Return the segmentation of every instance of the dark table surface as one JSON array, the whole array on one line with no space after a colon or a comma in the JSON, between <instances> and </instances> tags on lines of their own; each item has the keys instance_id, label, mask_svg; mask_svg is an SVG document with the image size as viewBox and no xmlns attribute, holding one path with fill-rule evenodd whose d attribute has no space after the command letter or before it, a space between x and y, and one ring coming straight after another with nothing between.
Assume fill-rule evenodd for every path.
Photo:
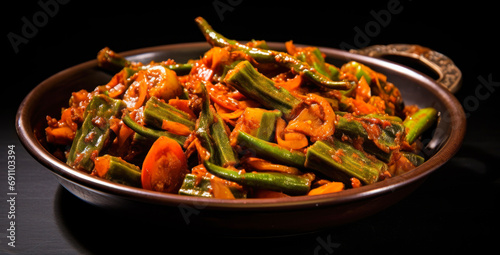
<instances>
[{"instance_id":1,"label":"dark table surface","mask_svg":"<svg viewBox=\"0 0 500 255\"><path fill-rule=\"evenodd\" d=\"M109 254L158 251L168 255L180 249L185 254L211 252L226 254L367 254L375 253L404 254L476 252L497 246L500 209L500 173L497 163L500 158L500 128L498 110L500 106L500 78L498 40L494 37L498 32L497 14L492 6L480 2L434 6L435 2L391 0L368 4L356 3L337 3L324 5L316 1L280 4L265 2L215 0L200 4L189 1L167 5L148 1L109 3L44 0L37 2L19 2L7 4L3 12L9 17L4 23L4 60L7 65L2 77L4 91L2 113L0 162L0 254ZM413 43L429 47L450 57L463 72L463 87L455 94L467 114L467 133L460 151L448 162L434 173L413 193L388 209L359 221L314 233L285 237L243 239L211 236L209 229L205 235L192 236L187 233L176 233L164 226L160 229L142 218L133 218L125 212L114 218L105 210L83 202L60 186L55 177L28 154L16 136L14 118L19 103L32 88L52 74L79 63L92 59L100 48L107 46L119 51L166 44L204 40L192 20L197 16L203 16L220 32L236 39L266 39L270 41L286 41L337 48L348 45L358 48L376 44ZM8 145L16 146L15 208L10 207L7 173ZM15 247L9 247L9 211L15 210ZM364 38L358 31L365 32Z\"/></svg>"}]
</instances>

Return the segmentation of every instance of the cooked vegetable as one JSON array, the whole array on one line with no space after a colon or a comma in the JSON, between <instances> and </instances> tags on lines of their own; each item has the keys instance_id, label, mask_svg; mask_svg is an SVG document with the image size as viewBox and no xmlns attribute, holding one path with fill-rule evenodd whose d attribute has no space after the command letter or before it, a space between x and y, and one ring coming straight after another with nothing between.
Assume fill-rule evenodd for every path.
<instances>
[{"instance_id":1,"label":"cooked vegetable","mask_svg":"<svg viewBox=\"0 0 500 255\"><path fill-rule=\"evenodd\" d=\"M144 66L139 63L134 63L128 60L115 52L108 47L106 47L99 51L97 56L98 66L102 68L111 72L116 72L124 68L129 67L132 69L140 70L148 67L149 66ZM161 63L162 66L176 72L179 75L183 75L189 73L193 65L189 63L179 64L175 63L173 64Z\"/></svg>"},{"instance_id":2,"label":"cooked vegetable","mask_svg":"<svg viewBox=\"0 0 500 255\"><path fill-rule=\"evenodd\" d=\"M304 106L297 115L297 116L290 120L287 127L285 129L301 133L310 137L312 141L324 140L334 134L335 128L335 113L329 102L324 97L311 93L304 96Z\"/></svg>"},{"instance_id":3,"label":"cooked vegetable","mask_svg":"<svg viewBox=\"0 0 500 255\"><path fill-rule=\"evenodd\" d=\"M407 158L414 166L418 166L424 163L425 162L425 158L421 156L411 152L404 151L402 152L401 152L403 156Z\"/></svg>"},{"instance_id":4,"label":"cooked vegetable","mask_svg":"<svg viewBox=\"0 0 500 255\"><path fill-rule=\"evenodd\" d=\"M163 136L154 142L143 162L141 178L142 186L145 189L169 193L177 193L181 186L185 176L188 173L187 160L181 147L177 142L167 137Z\"/></svg>"},{"instance_id":5,"label":"cooked vegetable","mask_svg":"<svg viewBox=\"0 0 500 255\"><path fill-rule=\"evenodd\" d=\"M343 66L342 69L343 72L347 72L355 75L358 80L363 77L370 86L372 92L374 96L378 96L383 100L384 104L385 112L392 115L401 115L404 107L404 103L400 92L398 88L391 83L386 81L386 76L383 75L374 71L368 67L360 63L352 61Z\"/></svg>"},{"instance_id":6,"label":"cooked vegetable","mask_svg":"<svg viewBox=\"0 0 500 255\"><path fill-rule=\"evenodd\" d=\"M367 152L371 153L380 159L386 162L390 161L392 154L392 152L399 149L400 144L399 144L405 132L405 128L401 122L394 118L390 119L380 115L376 115L354 116L349 113L344 113L338 112L338 115L336 127L337 136L347 135L353 139L357 139L361 138L363 143L364 148Z\"/></svg>"},{"instance_id":7,"label":"cooked vegetable","mask_svg":"<svg viewBox=\"0 0 500 255\"><path fill-rule=\"evenodd\" d=\"M93 158L98 156L106 144L110 142L112 132L110 128L112 120L120 116L121 109L125 107L123 101L110 98L102 94L94 96L86 108L84 115L84 120L81 126L76 132L72 145L67 157L67 164L73 168L83 170L87 172L91 172L94 166Z\"/></svg>"},{"instance_id":8,"label":"cooked vegetable","mask_svg":"<svg viewBox=\"0 0 500 255\"><path fill-rule=\"evenodd\" d=\"M144 110L144 121L145 123L158 129L162 129L165 121L173 122L178 123L186 127L189 132L193 131L195 127L195 123L188 114L168 104L161 101L156 97L153 96L146 102Z\"/></svg>"},{"instance_id":9,"label":"cooked vegetable","mask_svg":"<svg viewBox=\"0 0 500 255\"><path fill-rule=\"evenodd\" d=\"M177 135L166 131L153 129L154 128L149 128L141 125L134 121L128 114L124 114L122 118L123 123L137 133L145 137L155 140L163 136L169 137L170 138L174 140L182 146L185 142L187 138L186 136Z\"/></svg>"},{"instance_id":10,"label":"cooked vegetable","mask_svg":"<svg viewBox=\"0 0 500 255\"><path fill-rule=\"evenodd\" d=\"M203 155L202 160L208 160L218 165L225 166L237 164L239 160L235 152L230 143L229 136L226 127L226 125L223 120L212 108L210 102L210 98L206 89L203 83L200 83L201 92L202 106L198 123L195 133L208 155ZM209 157L207 159L203 156Z\"/></svg>"},{"instance_id":11,"label":"cooked vegetable","mask_svg":"<svg viewBox=\"0 0 500 255\"><path fill-rule=\"evenodd\" d=\"M208 177L204 177L198 178L199 177L193 174L187 174L179 191L179 194L184 195L204 197L213 197L213 194L211 192L212 187L211 186L210 180Z\"/></svg>"},{"instance_id":12,"label":"cooked vegetable","mask_svg":"<svg viewBox=\"0 0 500 255\"><path fill-rule=\"evenodd\" d=\"M105 47L99 51L97 56L98 66L111 72L117 72L125 67L129 67L132 63L125 58L121 56L107 47Z\"/></svg>"},{"instance_id":13,"label":"cooked vegetable","mask_svg":"<svg viewBox=\"0 0 500 255\"><path fill-rule=\"evenodd\" d=\"M198 152L202 160L209 160L217 164L217 157L215 156L216 150L214 142L210 134L210 128L214 121L214 117L210 104L210 100L206 88L202 82L200 82L202 106L201 105L201 110L197 124L195 134L205 151L205 153Z\"/></svg>"},{"instance_id":14,"label":"cooked vegetable","mask_svg":"<svg viewBox=\"0 0 500 255\"><path fill-rule=\"evenodd\" d=\"M230 143L229 137L226 131L226 126L221 117L216 113L214 113L214 123L210 127L210 132L215 145L216 153L218 160L218 164L221 166L232 166L236 165L239 161L236 153L232 147Z\"/></svg>"},{"instance_id":15,"label":"cooked vegetable","mask_svg":"<svg viewBox=\"0 0 500 255\"><path fill-rule=\"evenodd\" d=\"M334 66L325 62L324 58L321 52L317 47L313 47L297 48L294 46L292 41L286 42L286 47L289 54L295 57L299 60L307 63L311 66L317 71L323 75L334 81L339 80L339 70Z\"/></svg>"},{"instance_id":16,"label":"cooked vegetable","mask_svg":"<svg viewBox=\"0 0 500 255\"><path fill-rule=\"evenodd\" d=\"M419 110L410 116L406 118L403 124L407 128L406 141L411 144L426 130L432 126L435 122L438 116L437 111L433 108L424 108Z\"/></svg>"},{"instance_id":17,"label":"cooked vegetable","mask_svg":"<svg viewBox=\"0 0 500 255\"><path fill-rule=\"evenodd\" d=\"M254 108L250 107L245 109L238 121L232 133L233 136L236 136L238 131L243 131L251 135L263 140L267 141L271 141L274 134L277 119L281 117L282 113L277 110L267 110L259 108Z\"/></svg>"},{"instance_id":18,"label":"cooked vegetable","mask_svg":"<svg viewBox=\"0 0 500 255\"><path fill-rule=\"evenodd\" d=\"M295 175L283 173L269 172L260 172L244 173L235 169L228 169L213 164L205 160L204 164L207 170L216 176L250 187L260 189L266 189L276 191L280 191L287 194L298 195L306 194L310 189L311 182L315 175L310 174L300 175Z\"/></svg>"},{"instance_id":19,"label":"cooked vegetable","mask_svg":"<svg viewBox=\"0 0 500 255\"><path fill-rule=\"evenodd\" d=\"M100 177L114 182L131 186L136 187L141 187L141 170L139 167L132 164L118 157L113 156L109 155L105 155L98 157L94 160L95 166L93 172L96 175Z\"/></svg>"},{"instance_id":20,"label":"cooked vegetable","mask_svg":"<svg viewBox=\"0 0 500 255\"><path fill-rule=\"evenodd\" d=\"M318 171L330 178L341 181L345 183L349 183L352 176L360 180L365 184L369 184L377 182L381 176L383 176L387 170L387 165L380 161L368 157L360 151L356 149L350 144L335 139L332 143L322 141L318 141L310 147L308 148L306 156L305 166Z\"/></svg>"},{"instance_id":21,"label":"cooked vegetable","mask_svg":"<svg viewBox=\"0 0 500 255\"><path fill-rule=\"evenodd\" d=\"M183 88L174 72L160 65L152 65L140 70L131 77L131 82L123 96L123 100L127 105L127 109L132 110L137 109L144 105L144 102L148 101L150 98L154 97L165 100L172 99L181 96L183 92Z\"/></svg>"},{"instance_id":22,"label":"cooked vegetable","mask_svg":"<svg viewBox=\"0 0 500 255\"><path fill-rule=\"evenodd\" d=\"M328 78L309 66L306 62L300 61L288 54L276 51L250 47L239 43L237 41L228 39L213 30L213 28L201 17L195 18L195 20L208 42L214 46L223 47L230 46L231 49L243 52L259 62L266 63L276 63L291 69L296 72L302 74L311 81L320 86L333 89L343 89L343 90L351 88L351 84L346 81L333 81Z\"/></svg>"},{"instance_id":23,"label":"cooked vegetable","mask_svg":"<svg viewBox=\"0 0 500 255\"><path fill-rule=\"evenodd\" d=\"M242 188L234 185L223 183L228 181L225 181L223 179L210 177L207 175L202 176L198 176L194 174L187 174L179 191L179 194L184 195L205 197L224 198L234 199L235 198L246 198L247 194ZM221 196L220 191L221 189L225 191Z\"/></svg>"},{"instance_id":24,"label":"cooked vegetable","mask_svg":"<svg viewBox=\"0 0 500 255\"><path fill-rule=\"evenodd\" d=\"M309 195L319 195L323 194L332 193L338 192L344 190L345 185L341 182L330 182L310 190L308 194Z\"/></svg>"},{"instance_id":25,"label":"cooked vegetable","mask_svg":"<svg viewBox=\"0 0 500 255\"><path fill-rule=\"evenodd\" d=\"M329 63L320 47L295 46L291 40L285 43L286 52L271 50L265 41L250 40L247 44L228 39L215 31L202 17L194 20L212 47L202 55L179 65L173 59L145 64L131 61L106 47L98 53L98 66L114 74L106 84L97 84L93 91L80 90L72 93L68 107L62 108L60 120L47 115L46 140L59 158L65 158L69 166L118 183L166 193L222 199L249 198L286 198L291 196L327 194L368 185L413 170L426 160L419 155L420 143L416 143L424 131L433 127L439 114L434 108L405 107L399 90L386 76L360 63L352 61L337 67Z\"/></svg>"},{"instance_id":26,"label":"cooked vegetable","mask_svg":"<svg viewBox=\"0 0 500 255\"><path fill-rule=\"evenodd\" d=\"M277 163L281 163L287 165L299 167L303 167L306 159L304 154L298 151L289 151L288 149L281 147L277 144L265 141L249 135L245 132L239 131L237 138L238 144L244 149L242 154L266 158Z\"/></svg>"},{"instance_id":27,"label":"cooked vegetable","mask_svg":"<svg viewBox=\"0 0 500 255\"><path fill-rule=\"evenodd\" d=\"M224 80L227 84L236 88L244 95L255 100L270 109L276 109L282 112L287 117L291 116L293 110L302 102L284 88L276 88L273 81L257 71L249 61L243 61L235 66L235 68L228 72Z\"/></svg>"},{"instance_id":28,"label":"cooked vegetable","mask_svg":"<svg viewBox=\"0 0 500 255\"><path fill-rule=\"evenodd\" d=\"M275 137L276 141L280 146L290 150L299 150L304 148L309 145L309 141L306 135L302 133L294 132L295 131L289 132L285 132L286 123L283 119L279 118L276 124L276 128Z\"/></svg>"}]
</instances>

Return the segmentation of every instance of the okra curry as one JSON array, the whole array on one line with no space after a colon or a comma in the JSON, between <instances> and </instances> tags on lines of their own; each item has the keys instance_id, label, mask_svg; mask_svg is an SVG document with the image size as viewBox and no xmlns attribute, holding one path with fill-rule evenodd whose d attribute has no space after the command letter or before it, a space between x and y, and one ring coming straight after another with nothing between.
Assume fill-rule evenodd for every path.
<instances>
[{"instance_id":1,"label":"okra curry","mask_svg":"<svg viewBox=\"0 0 500 255\"><path fill-rule=\"evenodd\" d=\"M130 61L106 47L99 52L97 58L99 67L113 75L107 84L97 84L93 91L80 90L72 93L68 107L63 108L59 119L47 116L46 140L53 149L53 154L75 169L113 182L155 191L185 195L219 198L263 198L326 194L371 184L410 171L426 160L419 155L421 134L435 125L439 114L435 109L404 105L401 93L385 76L358 62L348 62L339 67L328 63L318 47L297 47L292 41L286 42L284 51L270 50L265 41L253 40L245 44L229 39L216 32L203 18L197 17L195 22L212 47L199 58L180 64L171 59L160 62L142 63Z\"/></svg>"}]
</instances>

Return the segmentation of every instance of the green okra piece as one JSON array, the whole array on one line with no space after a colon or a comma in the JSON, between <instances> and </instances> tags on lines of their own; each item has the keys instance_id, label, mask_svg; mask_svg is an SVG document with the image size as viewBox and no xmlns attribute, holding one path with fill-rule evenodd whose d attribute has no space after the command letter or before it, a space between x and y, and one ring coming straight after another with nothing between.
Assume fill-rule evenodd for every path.
<instances>
[{"instance_id":1,"label":"green okra piece","mask_svg":"<svg viewBox=\"0 0 500 255\"><path fill-rule=\"evenodd\" d=\"M403 121L400 117L396 116L389 115L387 114L383 114L374 113L370 114L358 116L359 118L369 120L375 118L373 119L378 119L382 121L388 121L392 123L403 123Z\"/></svg>"},{"instance_id":2,"label":"green okra piece","mask_svg":"<svg viewBox=\"0 0 500 255\"><path fill-rule=\"evenodd\" d=\"M201 110L195 130L195 134L199 139L201 144L207 151L210 155L208 160L214 163L218 164L217 159L215 155L216 151L215 145L213 139L211 135L210 128L214 122L214 117L213 112L210 108L210 99L207 91L205 86L203 82L201 82L200 85L202 91L201 96L202 100L202 105Z\"/></svg>"},{"instance_id":3,"label":"green okra piece","mask_svg":"<svg viewBox=\"0 0 500 255\"><path fill-rule=\"evenodd\" d=\"M363 65L357 62L353 61L349 63L355 68L355 75L358 80L362 78L360 77L364 77L367 83L370 84L371 84L371 78L368 70L365 69Z\"/></svg>"},{"instance_id":4,"label":"green okra piece","mask_svg":"<svg viewBox=\"0 0 500 255\"><path fill-rule=\"evenodd\" d=\"M201 178L193 174L187 174L184 179L183 183L179 191L180 196L181 195L195 196L202 197L207 197L211 198L214 197L212 190L213 190L212 185L210 178L205 176L201 177ZM239 189L235 187L229 187L229 189L235 198L246 198L247 192L242 189Z\"/></svg>"},{"instance_id":5,"label":"green okra piece","mask_svg":"<svg viewBox=\"0 0 500 255\"><path fill-rule=\"evenodd\" d=\"M228 72L223 81L236 88L244 95L257 101L266 107L272 109L276 109L282 112L286 117L291 116L293 111L302 102L287 90L281 87L280 88L276 88L273 81L257 71L250 62L245 60L237 64L234 69Z\"/></svg>"},{"instance_id":6,"label":"green okra piece","mask_svg":"<svg viewBox=\"0 0 500 255\"><path fill-rule=\"evenodd\" d=\"M93 97L84 111L83 122L81 126L76 132L70 151L67 157L67 164L73 168L90 172L92 171L94 164L92 157L96 157L110 141L111 132L110 127L110 119L119 116L123 108L125 108L125 103L121 100L113 99L103 94L100 94Z\"/></svg>"},{"instance_id":7,"label":"green okra piece","mask_svg":"<svg viewBox=\"0 0 500 255\"><path fill-rule=\"evenodd\" d=\"M296 57L299 60L307 63L311 66L321 74L327 77L333 81L339 81L339 71L336 67L332 65L328 65L325 61L320 50L316 47L309 47L301 50Z\"/></svg>"},{"instance_id":8,"label":"green okra piece","mask_svg":"<svg viewBox=\"0 0 500 255\"><path fill-rule=\"evenodd\" d=\"M393 150L399 148L399 143L405 132L405 128L402 124L402 122L396 121L400 118L390 116L374 115L370 115L351 117L346 117L348 113L340 112L336 112L337 118L337 122L335 126L335 130L337 137L341 137L342 135L346 135L352 138L362 138L365 151L376 156L376 157L385 162L389 162L391 158ZM370 135L366 129L372 127L373 124L380 128L380 134L376 137Z\"/></svg>"},{"instance_id":9,"label":"green okra piece","mask_svg":"<svg viewBox=\"0 0 500 255\"><path fill-rule=\"evenodd\" d=\"M431 107L420 109L419 110L410 116L409 116L404 120L403 125L406 127L407 131L405 138L408 143L411 144L425 131L431 127L435 122L437 120L438 114L437 110Z\"/></svg>"},{"instance_id":10,"label":"green okra piece","mask_svg":"<svg viewBox=\"0 0 500 255\"><path fill-rule=\"evenodd\" d=\"M238 183L238 184L254 188L277 191L292 195L306 195L309 191L312 180L312 176L307 174L303 175L296 175L284 173L272 172L251 172L243 173L239 171L218 166L205 160L204 164L205 168L211 173L221 178Z\"/></svg>"},{"instance_id":11,"label":"green okra piece","mask_svg":"<svg viewBox=\"0 0 500 255\"><path fill-rule=\"evenodd\" d=\"M411 162L414 166L418 166L424 163L425 161L424 157L421 156L417 154L411 152L401 151L401 154Z\"/></svg>"},{"instance_id":12,"label":"green okra piece","mask_svg":"<svg viewBox=\"0 0 500 255\"><path fill-rule=\"evenodd\" d=\"M335 127L335 133L336 137L340 139L344 135L345 135L353 139L359 138L363 138L363 146L366 151L379 157L389 160L391 156L389 151L387 147L379 143L375 143L370 139L377 139L373 137L369 137L368 133L365 128L361 121L337 115L337 121ZM381 146L383 148L379 148L377 145Z\"/></svg>"},{"instance_id":13,"label":"green okra piece","mask_svg":"<svg viewBox=\"0 0 500 255\"><path fill-rule=\"evenodd\" d=\"M126 67L132 67L134 62L129 61L124 57L107 47L106 47L99 51L97 56L98 66L110 72L115 73L122 69ZM153 63L156 64L160 64L165 67L176 72L179 76L180 75L188 74L192 68L194 64L188 63L172 64L166 65L162 63ZM147 69L150 65L138 65L133 68L136 69Z\"/></svg>"},{"instance_id":14,"label":"green okra piece","mask_svg":"<svg viewBox=\"0 0 500 255\"><path fill-rule=\"evenodd\" d=\"M183 183L180 188L178 193L181 195L195 196L200 197L213 197L213 193L212 195L211 190L212 189L210 180L211 179L202 177L201 180L195 175L193 174L187 174L184 179Z\"/></svg>"},{"instance_id":15,"label":"green okra piece","mask_svg":"<svg viewBox=\"0 0 500 255\"><path fill-rule=\"evenodd\" d=\"M391 84L389 87L388 83L378 78L378 82L372 83L371 88L372 94L381 97L385 102L387 106L393 103L394 107L394 112L390 106L386 108L385 112L391 115L400 115L404 109L404 102L400 92L398 88Z\"/></svg>"},{"instance_id":16,"label":"green okra piece","mask_svg":"<svg viewBox=\"0 0 500 255\"><path fill-rule=\"evenodd\" d=\"M341 181L345 183L350 183L350 178L353 177L357 178L365 184L371 184L377 182L379 178L388 168L384 162L368 157L362 152L356 149L349 143L343 142L338 139L334 139L332 143L324 141L317 141L307 149L305 165L308 168L313 169L335 180Z\"/></svg>"},{"instance_id":17,"label":"green okra piece","mask_svg":"<svg viewBox=\"0 0 500 255\"><path fill-rule=\"evenodd\" d=\"M240 130L237 136L237 144L242 147L243 151L241 152L247 154L249 153L253 156L261 157L269 160L273 162L279 163L290 166L302 168L304 167L304 163L306 159L305 155L303 153L296 151L291 151L287 149L280 147L278 144L269 142L255 137L248 134Z\"/></svg>"},{"instance_id":18,"label":"green okra piece","mask_svg":"<svg viewBox=\"0 0 500 255\"><path fill-rule=\"evenodd\" d=\"M248 118L251 122L256 124L250 126L249 134L263 140L267 141L271 141L274 135L276 124L277 119L281 117L282 113L277 110L267 110L259 108L252 108L250 107L245 109L244 116Z\"/></svg>"},{"instance_id":19,"label":"green okra piece","mask_svg":"<svg viewBox=\"0 0 500 255\"><path fill-rule=\"evenodd\" d=\"M210 154L209 161L218 165L225 166L238 164L239 160L236 153L232 147L231 147L229 138L227 134L225 124L220 116L212 109L209 95L204 84L200 82L200 85L202 92L201 96L203 101L197 128L195 132L196 136L200 139L201 144Z\"/></svg>"},{"instance_id":20,"label":"green okra piece","mask_svg":"<svg viewBox=\"0 0 500 255\"><path fill-rule=\"evenodd\" d=\"M98 52L97 58L98 66L106 70L114 73L117 72L125 67L127 67L131 65L133 63L128 60L107 47L105 47Z\"/></svg>"},{"instance_id":21,"label":"green okra piece","mask_svg":"<svg viewBox=\"0 0 500 255\"><path fill-rule=\"evenodd\" d=\"M97 158L95 162L95 171L99 177L118 183L123 184L130 186L137 187L142 187L141 180L141 168L124 160L119 157L108 155L104 155Z\"/></svg>"},{"instance_id":22,"label":"green okra piece","mask_svg":"<svg viewBox=\"0 0 500 255\"><path fill-rule=\"evenodd\" d=\"M176 64L168 64L170 65L160 64L163 66L173 71L178 75L184 75L189 74L193 66L193 64L189 63L180 63Z\"/></svg>"},{"instance_id":23,"label":"green okra piece","mask_svg":"<svg viewBox=\"0 0 500 255\"><path fill-rule=\"evenodd\" d=\"M307 63L323 75L324 75L333 81L339 81L340 70L338 68L331 64L326 63L320 51L317 47L308 47L300 50L297 57L298 59ZM351 87L345 90L341 90L342 95L351 96L354 92L357 86L355 82L351 81Z\"/></svg>"},{"instance_id":24,"label":"green okra piece","mask_svg":"<svg viewBox=\"0 0 500 255\"><path fill-rule=\"evenodd\" d=\"M152 126L158 129L162 129L163 120L175 122L182 124L188 127L192 132L196 126L195 121L191 120L190 116L186 113L178 109L173 106L161 101L156 97L152 96L146 103L144 110L144 122L148 125Z\"/></svg>"},{"instance_id":25,"label":"green okra piece","mask_svg":"<svg viewBox=\"0 0 500 255\"><path fill-rule=\"evenodd\" d=\"M173 134L167 131L154 129L143 126L134 121L128 114L124 114L122 118L123 123L134 131L142 136L150 139L155 140L162 136L165 136L170 138L174 140L182 146L183 146L187 138L188 137L184 136Z\"/></svg>"},{"instance_id":26,"label":"green okra piece","mask_svg":"<svg viewBox=\"0 0 500 255\"><path fill-rule=\"evenodd\" d=\"M250 43L251 43L254 48L265 49L270 49L265 40L258 40L252 39Z\"/></svg>"},{"instance_id":27,"label":"green okra piece","mask_svg":"<svg viewBox=\"0 0 500 255\"><path fill-rule=\"evenodd\" d=\"M223 47L230 46L230 49L240 51L246 53L258 62L267 63L277 63L277 64L291 69L298 73L302 74L310 81L318 85L326 88L344 90L351 88L351 84L346 81L333 81L310 66L307 62L301 61L286 53L272 50L249 47L234 40L228 39L217 32L208 24L206 20L199 16L195 21L209 43L214 46Z\"/></svg>"},{"instance_id":28,"label":"green okra piece","mask_svg":"<svg viewBox=\"0 0 500 255\"><path fill-rule=\"evenodd\" d=\"M339 68L338 68L332 64L327 63L325 62L326 67L329 73L332 80L339 80L340 72ZM352 88L356 86L350 86L352 87L348 90L354 89Z\"/></svg>"},{"instance_id":29,"label":"green okra piece","mask_svg":"<svg viewBox=\"0 0 500 255\"><path fill-rule=\"evenodd\" d=\"M228 134L227 135L225 124L223 120L216 112L212 111L215 118L214 123L210 127L211 136L213 139L215 147L219 165L224 166L232 166L238 164L239 160L237 154L231 146Z\"/></svg>"}]
</instances>

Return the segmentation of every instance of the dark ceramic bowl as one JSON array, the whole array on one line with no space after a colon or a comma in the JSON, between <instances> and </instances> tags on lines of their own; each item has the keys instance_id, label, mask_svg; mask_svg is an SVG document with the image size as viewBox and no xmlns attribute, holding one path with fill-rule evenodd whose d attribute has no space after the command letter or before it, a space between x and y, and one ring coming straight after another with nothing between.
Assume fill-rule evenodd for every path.
<instances>
[{"instance_id":1,"label":"dark ceramic bowl","mask_svg":"<svg viewBox=\"0 0 500 255\"><path fill-rule=\"evenodd\" d=\"M62 186L81 199L94 205L112 210L120 210L125 213L162 221L170 226L175 226L194 230L209 227L213 233L228 233L232 235L253 236L294 234L315 231L337 225L351 222L373 214L384 209L405 197L422 183L428 175L445 163L457 152L463 140L466 122L464 113L460 104L450 92L427 76L394 63L380 59L328 48L320 48L327 56L327 61L339 66L351 60L359 61L388 76L388 80L398 86L407 105L415 104L421 107L433 106L441 113L439 124L425 139L426 147L423 152L430 158L423 164L410 172L373 184L332 194L272 199L257 199L235 200L211 199L160 193L126 186L107 181L73 169L52 155L44 145L43 141L46 115L58 116L61 108L67 106L71 92L83 89L91 90L98 85L104 84L112 77L98 68L96 60L86 62L57 73L41 83L30 92L20 106L17 115L17 131L21 141L31 155L54 174ZM153 60L159 61L170 58L180 62L199 57L210 48L207 43L187 43L141 49L123 53L129 60L146 62ZM269 43L271 48L283 50L285 45L281 43Z\"/></svg>"}]
</instances>

